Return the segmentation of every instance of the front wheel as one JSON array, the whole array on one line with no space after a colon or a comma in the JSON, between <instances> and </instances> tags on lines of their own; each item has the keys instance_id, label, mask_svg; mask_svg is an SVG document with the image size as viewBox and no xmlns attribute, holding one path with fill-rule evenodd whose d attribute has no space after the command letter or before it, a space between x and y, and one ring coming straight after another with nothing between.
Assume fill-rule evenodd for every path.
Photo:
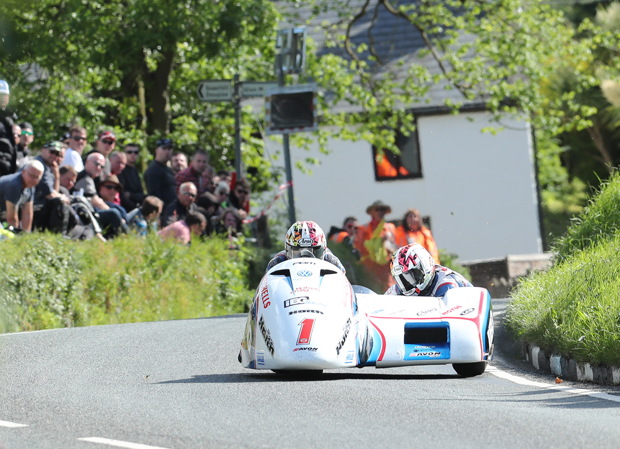
<instances>
[{"instance_id":1,"label":"front wheel","mask_svg":"<svg viewBox=\"0 0 620 449\"><path fill-rule=\"evenodd\" d=\"M488 362L484 361L479 362L471 363L456 363L452 365L454 370L462 377L472 377L480 375L484 373L486 369Z\"/></svg>"}]
</instances>

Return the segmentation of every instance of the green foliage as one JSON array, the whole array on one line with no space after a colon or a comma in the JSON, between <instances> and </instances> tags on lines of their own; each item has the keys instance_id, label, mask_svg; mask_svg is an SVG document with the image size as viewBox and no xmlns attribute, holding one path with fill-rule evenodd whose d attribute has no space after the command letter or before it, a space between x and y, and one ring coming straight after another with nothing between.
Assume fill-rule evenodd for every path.
<instances>
[{"instance_id":1,"label":"green foliage","mask_svg":"<svg viewBox=\"0 0 620 449\"><path fill-rule=\"evenodd\" d=\"M620 366L620 298L617 287L620 283L620 235L615 234L606 239L601 239L554 266L548 272L537 272L521 282L515 292L507 310L506 320L509 331L519 340L537 345L549 353L555 353L593 364Z\"/></svg>"},{"instance_id":2,"label":"green foliage","mask_svg":"<svg viewBox=\"0 0 620 449\"><path fill-rule=\"evenodd\" d=\"M591 246L611 240L618 232L620 224L620 175L616 170L609 179L601 184L601 189L593 198L580 216L574 219L566 234L557 240L553 246L557 261L564 261Z\"/></svg>"},{"instance_id":3,"label":"green foliage","mask_svg":"<svg viewBox=\"0 0 620 449\"><path fill-rule=\"evenodd\" d=\"M443 249L439 249L439 253L441 265L451 269L462 275L468 280L471 281L471 276L469 268L462 265L458 262L458 254L450 253Z\"/></svg>"},{"instance_id":4,"label":"green foliage","mask_svg":"<svg viewBox=\"0 0 620 449\"><path fill-rule=\"evenodd\" d=\"M251 293L246 287L246 253L242 251L229 251L227 240L212 238L188 247L171 242L162 242L156 235L143 240L130 234L105 243L99 241L75 242L45 234L31 234L2 242L3 269L0 276L0 309L5 317L2 331L30 330L63 327L202 317L244 312L251 298Z\"/></svg>"}]
</instances>

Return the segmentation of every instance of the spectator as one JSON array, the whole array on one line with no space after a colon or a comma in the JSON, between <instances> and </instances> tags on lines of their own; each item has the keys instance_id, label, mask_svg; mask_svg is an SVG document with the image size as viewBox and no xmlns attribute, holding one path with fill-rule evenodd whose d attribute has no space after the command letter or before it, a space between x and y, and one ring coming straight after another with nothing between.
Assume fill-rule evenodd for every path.
<instances>
[{"instance_id":1,"label":"spectator","mask_svg":"<svg viewBox=\"0 0 620 449\"><path fill-rule=\"evenodd\" d=\"M350 216L345 218L342 229L334 228L334 232L330 232L331 235L330 240L339 243L344 242L353 245L358 228L358 222L356 217Z\"/></svg>"},{"instance_id":2,"label":"spectator","mask_svg":"<svg viewBox=\"0 0 620 449\"><path fill-rule=\"evenodd\" d=\"M163 228L176 221L184 219L188 212L195 212L196 208L195 200L197 195L197 190L195 185L191 182L186 182L180 185L178 198L166 207L161 217L161 227Z\"/></svg>"},{"instance_id":3,"label":"spectator","mask_svg":"<svg viewBox=\"0 0 620 449\"><path fill-rule=\"evenodd\" d=\"M63 144L57 141L53 141L45 144L41 150L41 154L34 159L42 163L44 167L44 171L41 180L36 189L34 201L34 217L33 224L35 228L64 234L68 231L70 211L69 206L70 201L68 197L60 192L60 184L59 163L64 157L65 148Z\"/></svg>"},{"instance_id":4,"label":"spectator","mask_svg":"<svg viewBox=\"0 0 620 449\"><path fill-rule=\"evenodd\" d=\"M19 140L21 136L21 127L17 124L13 124L12 130L13 128L13 133L14 139L16 143L20 141ZM19 148L19 142L18 145L18 150Z\"/></svg>"},{"instance_id":5,"label":"spectator","mask_svg":"<svg viewBox=\"0 0 620 449\"><path fill-rule=\"evenodd\" d=\"M118 176L125 168L127 164L127 157L125 153L119 151L115 151L110 154L111 174Z\"/></svg>"},{"instance_id":6,"label":"spectator","mask_svg":"<svg viewBox=\"0 0 620 449\"><path fill-rule=\"evenodd\" d=\"M250 187L249 183L246 179L242 179L237 181L234 187L230 193L228 201L222 204L225 207L234 207L239 213L244 220L249 212L249 201Z\"/></svg>"},{"instance_id":7,"label":"spectator","mask_svg":"<svg viewBox=\"0 0 620 449\"><path fill-rule=\"evenodd\" d=\"M68 165L74 168L78 173L84 170L84 164L82 160L82 156L87 140L87 133L85 128L80 126L75 126L70 129L69 147L66 152L65 157L62 162L62 165Z\"/></svg>"},{"instance_id":8,"label":"spectator","mask_svg":"<svg viewBox=\"0 0 620 449\"><path fill-rule=\"evenodd\" d=\"M232 182L232 175L230 171L223 169L218 171L217 171L216 175L214 179L216 178L218 183L221 182L225 182L230 186Z\"/></svg>"},{"instance_id":9,"label":"spectator","mask_svg":"<svg viewBox=\"0 0 620 449\"><path fill-rule=\"evenodd\" d=\"M113 237L122 232L123 228L122 216L117 209L111 209L98 194L98 186L100 183L100 176L105 164L105 159L103 155L97 152L92 152L86 159L84 171L78 174L77 181L73 189L74 192L83 190L83 196L87 198L94 209L99 214L98 223L104 231L104 236L107 238Z\"/></svg>"},{"instance_id":10,"label":"spectator","mask_svg":"<svg viewBox=\"0 0 620 449\"><path fill-rule=\"evenodd\" d=\"M34 140L34 133L33 128L31 124L27 122L23 122L18 125L20 129L19 137L16 138L17 148L16 164L18 169L24 166L28 161L32 159L32 154L30 146Z\"/></svg>"},{"instance_id":11,"label":"spectator","mask_svg":"<svg viewBox=\"0 0 620 449\"><path fill-rule=\"evenodd\" d=\"M186 155L181 152L177 152L172 156L171 160L171 164L172 170L175 176L179 172L188 168L188 164Z\"/></svg>"},{"instance_id":12,"label":"spectator","mask_svg":"<svg viewBox=\"0 0 620 449\"><path fill-rule=\"evenodd\" d=\"M243 220L240 214L235 208L231 207L226 209L222 212L221 217L218 223L218 233L227 234L230 236L237 237L243 234Z\"/></svg>"},{"instance_id":13,"label":"spectator","mask_svg":"<svg viewBox=\"0 0 620 449\"><path fill-rule=\"evenodd\" d=\"M141 236L145 236L149 229L149 223L156 226L157 221L162 211L163 203L159 198L152 196L146 196L141 206L128 213L128 219L127 223L129 228L132 232Z\"/></svg>"},{"instance_id":14,"label":"spectator","mask_svg":"<svg viewBox=\"0 0 620 449\"><path fill-rule=\"evenodd\" d=\"M206 235L211 235L214 230L214 224L219 218L223 210L221 207L220 203L214 195L209 192L205 192L197 198L196 203L198 207L204 211L203 216L204 214L207 220L207 224L205 232Z\"/></svg>"},{"instance_id":15,"label":"spectator","mask_svg":"<svg viewBox=\"0 0 620 449\"><path fill-rule=\"evenodd\" d=\"M204 231L206 227L206 219L203 214L196 212L189 212L184 220L177 221L171 224L160 231L159 234L164 240L173 239L181 243L189 245L191 242L192 235L200 236Z\"/></svg>"},{"instance_id":16,"label":"spectator","mask_svg":"<svg viewBox=\"0 0 620 449\"><path fill-rule=\"evenodd\" d=\"M395 236L396 246L401 247L417 243L421 244L432 256L436 264L440 264L438 249L430 230L422 225L422 219L420 213L417 209L409 209L405 214L402 221L402 225L396 228Z\"/></svg>"},{"instance_id":17,"label":"spectator","mask_svg":"<svg viewBox=\"0 0 620 449\"><path fill-rule=\"evenodd\" d=\"M133 143L125 144L124 152L126 156L126 164L123 170L117 174L118 178L124 189L121 193L121 205L129 212L139 207L143 202L146 196L144 192L140 175L135 165L136 165L140 150L138 145Z\"/></svg>"},{"instance_id":18,"label":"spectator","mask_svg":"<svg viewBox=\"0 0 620 449\"><path fill-rule=\"evenodd\" d=\"M391 254L396 250L395 237L395 226L391 223L386 223L384 219L385 215L391 213L391 207L380 201L376 201L365 210L371 216L371 220L367 225L359 227L354 243L362 257L362 261L367 275L381 288L386 288L386 286L391 286L394 282L390 273L389 262Z\"/></svg>"},{"instance_id":19,"label":"spectator","mask_svg":"<svg viewBox=\"0 0 620 449\"><path fill-rule=\"evenodd\" d=\"M209 167L209 159L206 150L199 149L194 153L189 167L175 174L175 178L176 184L178 189L182 183L191 182L195 185L199 195L207 191L207 184L212 180L207 176L204 175Z\"/></svg>"},{"instance_id":20,"label":"spectator","mask_svg":"<svg viewBox=\"0 0 620 449\"><path fill-rule=\"evenodd\" d=\"M144 179L148 194L160 198L164 203L164 209L176 199L176 184L173 171L166 165L172 155L173 143L171 139L158 139L157 146L155 154L155 158L144 173Z\"/></svg>"},{"instance_id":21,"label":"spectator","mask_svg":"<svg viewBox=\"0 0 620 449\"><path fill-rule=\"evenodd\" d=\"M10 92L8 83L4 80L0 80L0 176L2 176L15 173L17 167L16 163L17 159L17 151L16 144L13 133L13 124L17 117L11 110L7 108L10 98Z\"/></svg>"},{"instance_id":22,"label":"spectator","mask_svg":"<svg viewBox=\"0 0 620 449\"><path fill-rule=\"evenodd\" d=\"M59 177L60 175L59 184L59 191L66 196L70 196L70 193L74 186L77 178L77 172L72 166L68 165L62 165L59 169Z\"/></svg>"},{"instance_id":23,"label":"spectator","mask_svg":"<svg viewBox=\"0 0 620 449\"><path fill-rule=\"evenodd\" d=\"M110 131L103 131L99 133L97 141L95 143L95 148L87 153L86 157L95 152L101 153L105 159L105 165L103 170L100 175L100 180L103 180L103 178L111 173L111 164L109 158L110 153L114 150L116 143L116 137L114 133Z\"/></svg>"},{"instance_id":24,"label":"spectator","mask_svg":"<svg viewBox=\"0 0 620 449\"><path fill-rule=\"evenodd\" d=\"M127 223L127 211L120 205L120 201L117 202L119 195L123 188L121 184L120 184L116 175L107 175L100 184L98 191L101 198L110 208L118 210L124 222Z\"/></svg>"},{"instance_id":25,"label":"spectator","mask_svg":"<svg viewBox=\"0 0 620 449\"><path fill-rule=\"evenodd\" d=\"M71 133L67 132L62 135L60 139L61 142L68 146L71 142Z\"/></svg>"},{"instance_id":26,"label":"spectator","mask_svg":"<svg viewBox=\"0 0 620 449\"><path fill-rule=\"evenodd\" d=\"M20 228L19 217L19 210L21 207L21 229L29 232L32 228L33 216L33 204L35 187L39 182L43 174L44 169L43 164L39 161L33 160L28 162L21 172L0 177L0 221L5 221L15 228Z\"/></svg>"},{"instance_id":27,"label":"spectator","mask_svg":"<svg viewBox=\"0 0 620 449\"><path fill-rule=\"evenodd\" d=\"M228 199L230 192L230 188L228 183L224 181L220 181L216 186L214 192L215 197L220 204L226 202Z\"/></svg>"}]
</instances>

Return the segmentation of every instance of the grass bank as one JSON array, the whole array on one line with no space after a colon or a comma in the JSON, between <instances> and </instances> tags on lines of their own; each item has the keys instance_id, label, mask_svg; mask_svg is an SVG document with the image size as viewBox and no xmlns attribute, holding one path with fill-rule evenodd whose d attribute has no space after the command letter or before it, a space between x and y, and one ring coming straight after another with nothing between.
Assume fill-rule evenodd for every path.
<instances>
[{"instance_id":1,"label":"grass bank","mask_svg":"<svg viewBox=\"0 0 620 449\"><path fill-rule=\"evenodd\" d=\"M50 234L31 234L0 242L0 332L160 320L193 318L243 312L254 293L247 288L247 252L228 250L228 242L217 238L187 247L171 242L162 242L156 235L143 240L129 234L105 243L98 241L74 242Z\"/></svg>"},{"instance_id":2,"label":"grass bank","mask_svg":"<svg viewBox=\"0 0 620 449\"><path fill-rule=\"evenodd\" d=\"M518 340L538 345L548 353L554 353L596 365L620 366L620 250L620 178L616 172L594 198L555 246L556 254L554 266L546 272L534 274L523 280L512 294L512 300L507 310L506 321L509 330Z\"/></svg>"}]
</instances>

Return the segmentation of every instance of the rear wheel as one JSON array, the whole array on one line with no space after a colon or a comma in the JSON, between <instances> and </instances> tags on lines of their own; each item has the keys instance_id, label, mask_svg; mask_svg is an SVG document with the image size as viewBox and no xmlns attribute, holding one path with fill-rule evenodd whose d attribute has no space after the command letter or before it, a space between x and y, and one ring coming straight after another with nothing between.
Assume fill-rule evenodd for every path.
<instances>
[{"instance_id":1,"label":"rear wheel","mask_svg":"<svg viewBox=\"0 0 620 449\"><path fill-rule=\"evenodd\" d=\"M472 377L480 375L484 373L486 369L488 362L484 361L479 362L471 363L456 363L452 365L454 370L462 377Z\"/></svg>"}]
</instances>

